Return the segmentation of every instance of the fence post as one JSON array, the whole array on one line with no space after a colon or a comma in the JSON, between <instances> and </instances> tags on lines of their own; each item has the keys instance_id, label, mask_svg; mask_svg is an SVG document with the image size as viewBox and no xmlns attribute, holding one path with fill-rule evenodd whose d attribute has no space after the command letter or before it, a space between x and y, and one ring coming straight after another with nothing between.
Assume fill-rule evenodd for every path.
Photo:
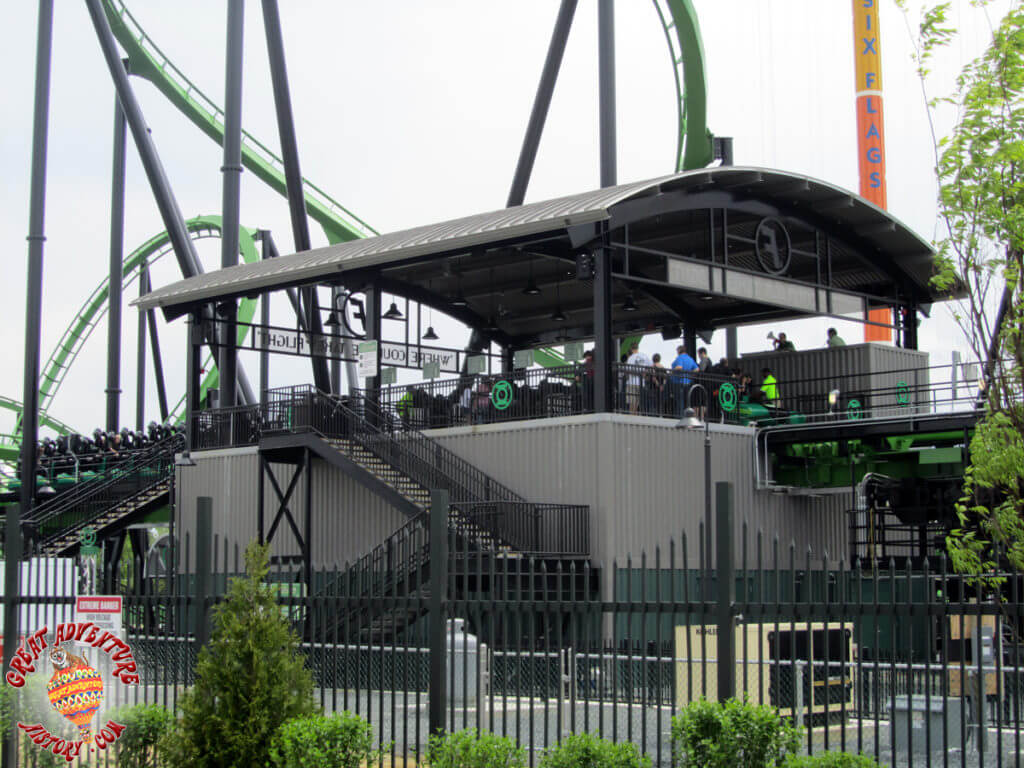
<instances>
[{"instance_id":1,"label":"fence post","mask_svg":"<svg viewBox=\"0 0 1024 768\"><path fill-rule=\"evenodd\" d=\"M445 636L447 603L448 573L448 529L449 495L446 489L431 489L430 518L429 564L430 574L429 631L429 735L445 731L447 698L446 681L446 640Z\"/></svg>"},{"instance_id":2,"label":"fence post","mask_svg":"<svg viewBox=\"0 0 1024 768\"><path fill-rule=\"evenodd\" d=\"M716 605L718 648L717 668L718 690L718 700L722 702L735 696L735 679L736 653L734 627L735 578L733 537L734 529L733 500L733 488L730 482L717 482L716 487L717 586L716 595Z\"/></svg>"},{"instance_id":3,"label":"fence post","mask_svg":"<svg viewBox=\"0 0 1024 768\"><path fill-rule=\"evenodd\" d=\"M193 611L197 653L209 641L208 604L211 592L212 570L212 497L201 496L197 498L195 578L194 579Z\"/></svg>"}]
</instances>

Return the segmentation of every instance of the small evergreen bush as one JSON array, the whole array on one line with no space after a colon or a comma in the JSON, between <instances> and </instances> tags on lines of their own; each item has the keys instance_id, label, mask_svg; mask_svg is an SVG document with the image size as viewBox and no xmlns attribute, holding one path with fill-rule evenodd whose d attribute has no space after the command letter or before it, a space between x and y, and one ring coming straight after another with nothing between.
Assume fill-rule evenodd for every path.
<instances>
[{"instance_id":1,"label":"small evergreen bush","mask_svg":"<svg viewBox=\"0 0 1024 768\"><path fill-rule=\"evenodd\" d=\"M356 768L374 763L387 748L374 749L373 729L367 721L357 715L346 711L328 716L320 714L290 719L282 725L272 741L270 753L273 764L279 768Z\"/></svg>"},{"instance_id":2,"label":"small evergreen bush","mask_svg":"<svg viewBox=\"0 0 1024 768\"><path fill-rule=\"evenodd\" d=\"M540 768L651 768L651 758L640 753L636 745L631 742L616 743L587 733L570 735L559 744L546 750L540 761Z\"/></svg>"},{"instance_id":3,"label":"small evergreen bush","mask_svg":"<svg viewBox=\"0 0 1024 768\"><path fill-rule=\"evenodd\" d=\"M245 552L246 577L232 580L225 600L214 609L212 640L200 650L195 675L195 685L184 694L179 705L183 715L175 728L162 743L171 765L193 768L215 768L268 766L271 741L284 721L314 712L313 681L298 650L299 640L282 615L270 588L263 583L268 570L268 547L252 543Z\"/></svg>"},{"instance_id":4,"label":"small evergreen bush","mask_svg":"<svg viewBox=\"0 0 1024 768\"><path fill-rule=\"evenodd\" d=\"M724 703L710 702L702 698L686 707L672 721L673 757L678 768L770 768L781 765L786 755L795 753L799 745L799 731L780 717L775 709L732 699Z\"/></svg>"},{"instance_id":5,"label":"small evergreen bush","mask_svg":"<svg viewBox=\"0 0 1024 768\"><path fill-rule=\"evenodd\" d=\"M844 752L828 752L810 756L789 756L784 764L784 768L880 768L879 763L869 756Z\"/></svg>"},{"instance_id":6,"label":"small evergreen bush","mask_svg":"<svg viewBox=\"0 0 1024 768\"><path fill-rule=\"evenodd\" d=\"M141 704L119 709L109 715L111 719L125 726L125 730L117 741L118 757L117 768L157 768L164 765L157 745L175 726L175 718L169 710L157 704Z\"/></svg>"},{"instance_id":7,"label":"small evergreen bush","mask_svg":"<svg viewBox=\"0 0 1024 768\"><path fill-rule=\"evenodd\" d=\"M526 768L526 752L509 739L488 733L482 733L478 736L474 730L465 730L458 733L432 736L429 741L426 768Z\"/></svg>"}]
</instances>

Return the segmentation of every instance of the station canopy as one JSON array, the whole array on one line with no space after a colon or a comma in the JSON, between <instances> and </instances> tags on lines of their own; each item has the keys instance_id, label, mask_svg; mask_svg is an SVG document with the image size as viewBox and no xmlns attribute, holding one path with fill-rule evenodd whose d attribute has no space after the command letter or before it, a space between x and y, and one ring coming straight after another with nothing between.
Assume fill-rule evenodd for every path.
<instances>
[{"instance_id":1,"label":"station canopy","mask_svg":"<svg viewBox=\"0 0 1024 768\"><path fill-rule=\"evenodd\" d=\"M611 253L613 283L611 311L613 334L668 330L673 338L681 327L704 334L718 327L820 315L863 317L865 310L884 306L923 309L946 297L930 285L934 254L930 245L885 211L853 193L823 181L776 170L731 166L696 170L456 219L211 272L156 289L133 303L143 309L160 308L169 319L212 303L299 286L338 285L355 292L374 288L427 304L481 331L487 338L521 347L593 335L595 313L592 256L602 248Z\"/></svg>"}]
</instances>

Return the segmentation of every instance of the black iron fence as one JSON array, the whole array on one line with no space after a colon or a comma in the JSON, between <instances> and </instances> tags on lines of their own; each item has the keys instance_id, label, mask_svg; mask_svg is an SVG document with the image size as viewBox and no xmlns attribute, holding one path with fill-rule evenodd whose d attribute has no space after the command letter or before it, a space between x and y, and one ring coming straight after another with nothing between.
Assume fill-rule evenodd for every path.
<instances>
[{"instance_id":1,"label":"black iron fence","mask_svg":"<svg viewBox=\"0 0 1024 768\"><path fill-rule=\"evenodd\" d=\"M837 749L874 755L883 765L1020 766L1024 704L1024 575L1007 571L970 579L951 573L945 561L929 571L891 560L886 569L810 555L765 536L739 538L758 543L712 571L689 558L686 536L627 563L553 562L494 548L484 551L458 530L452 509L443 539L434 542L422 527L395 549L378 551L352 569L318 567L307 585L299 572L277 565L267 580L297 634L324 710L352 709L370 720L394 763L421 753L430 730L429 702L439 694L436 662L443 659L445 728L471 727L506 735L529 748L534 765L541 750L573 732L588 731L636 743L659 766L671 766L670 718L690 701L732 694L772 706L803 728L802 752L815 753ZM141 672L138 685L109 684L104 712L124 702L157 702L171 707L193 678L198 631L240 567L241 555L215 539L211 554L199 556L188 539L178 546L176 575L142 580L125 599L125 633ZM74 619L73 597L80 589L81 560L35 559L26 564L22 585L21 632L26 633ZM720 526L731 541L738 526Z\"/></svg>"}]
</instances>

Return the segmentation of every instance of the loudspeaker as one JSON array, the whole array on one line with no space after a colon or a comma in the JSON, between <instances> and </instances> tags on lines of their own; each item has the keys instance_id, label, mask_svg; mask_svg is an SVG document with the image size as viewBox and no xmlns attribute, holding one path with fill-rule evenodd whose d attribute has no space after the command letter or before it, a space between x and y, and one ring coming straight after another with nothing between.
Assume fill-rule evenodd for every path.
<instances>
[{"instance_id":1,"label":"loudspeaker","mask_svg":"<svg viewBox=\"0 0 1024 768\"><path fill-rule=\"evenodd\" d=\"M663 340L669 340L679 338L682 333L682 327L679 325L671 325L662 327L661 334Z\"/></svg>"}]
</instances>

